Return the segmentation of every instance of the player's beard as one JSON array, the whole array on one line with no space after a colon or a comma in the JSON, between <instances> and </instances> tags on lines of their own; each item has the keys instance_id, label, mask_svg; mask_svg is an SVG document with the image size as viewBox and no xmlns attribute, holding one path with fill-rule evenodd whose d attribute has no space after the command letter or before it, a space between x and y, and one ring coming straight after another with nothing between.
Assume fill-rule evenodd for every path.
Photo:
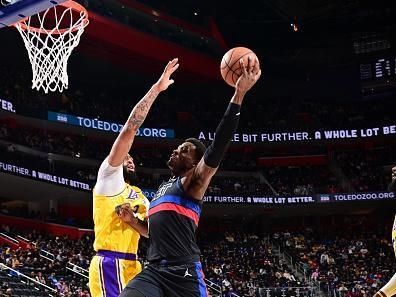
<instances>
[{"instance_id":1,"label":"player's beard","mask_svg":"<svg viewBox=\"0 0 396 297\"><path fill-rule=\"evenodd\" d=\"M135 171L128 171L126 166L123 166L123 174L125 182L131 185L137 182L137 175Z\"/></svg>"}]
</instances>

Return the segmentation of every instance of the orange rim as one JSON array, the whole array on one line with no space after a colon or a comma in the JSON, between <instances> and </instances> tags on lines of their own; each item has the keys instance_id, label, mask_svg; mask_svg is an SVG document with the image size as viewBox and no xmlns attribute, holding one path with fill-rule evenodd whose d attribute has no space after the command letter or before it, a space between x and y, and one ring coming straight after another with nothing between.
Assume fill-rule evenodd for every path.
<instances>
[{"instance_id":1,"label":"orange rim","mask_svg":"<svg viewBox=\"0 0 396 297\"><path fill-rule=\"evenodd\" d=\"M83 6L76 2L70 0L57 5L57 6L61 6L67 9L71 8L72 10L84 15L81 26L85 27L89 23L87 10ZM14 24L15 27L18 23L19 24L22 30L35 32L39 33L59 35L64 33L70 30L70 28L66 29L59 29L53 32L48 32L47 30L39 28L28 26L23 22L29 18L30 17L27 17ZM72 32L76 31L79 28L75 27L77 28L73 28Z\"/></svg>"}]
</instances>

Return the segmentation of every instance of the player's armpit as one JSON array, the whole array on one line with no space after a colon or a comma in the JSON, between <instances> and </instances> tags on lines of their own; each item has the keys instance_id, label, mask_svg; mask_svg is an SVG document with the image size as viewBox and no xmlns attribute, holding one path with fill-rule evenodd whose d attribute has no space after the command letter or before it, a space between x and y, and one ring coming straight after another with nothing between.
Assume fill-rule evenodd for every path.
<instances>
[{"instance_id":1,"label":"player's armpit","mask_svg":"<svg viewBox=\"0 0 396 297\"><path fill-rule=\"evenodd\" d=\"M125 188L125 182L123 176L123 170L121 166L115 167L111 166L108 161L107 157L102 163L100 167L98 172L97 181L94 188L94 192L96 195L111 196L117 195L121 193Z\"/></svg>"},{"instance_id":2,"label":"player's armpit","mask_svg":"<svg viewBox=\"0 0 396 297\"><path fill-rule=\"evenodd\" d=\"M204 159L203 157L197 165L195 171L194 169L194 174L195 178L199 180L204 183L208 183L209 184L211 179L217 171L218 169L218 167L212 167L206 164Z\"/></svg>"},{"instance_id":3,"label":"player's armpit","mask_svg":"<svg viewBox=\"0 0 396 297\"><path fill-rule=\"evenodd\" d=\"M214 168L209 166L205 163L204 158L202 158L195 168L193 173L190 178L183 181L183 186L186 193L191 197L198 200L202 200L212 178L218 169L218 167Z\"/></svg>"}]
</instances>

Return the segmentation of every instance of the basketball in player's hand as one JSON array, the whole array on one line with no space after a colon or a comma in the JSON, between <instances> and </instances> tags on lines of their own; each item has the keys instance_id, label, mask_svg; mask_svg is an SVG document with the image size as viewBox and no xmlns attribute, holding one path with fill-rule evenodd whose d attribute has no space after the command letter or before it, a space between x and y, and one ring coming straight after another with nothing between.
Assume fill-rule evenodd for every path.
<instances>
[{"instance_id":1,"label":"basketball in player's hand","mask_svg":"<svg viewBox=\"0 0 396 297\"><path fill-rule=\"evenodd\" d=\"M242 73L242 70L239 61L242 58L246 68L248 64L248 57L250 57L253 63L257 57L255 53L251 50L245 47L236 47L231 49L226 53L224 55L221 61L220 70L221 70L221 74L226 83L234 87L238 79Z\"/></svg>"}]
</instances>

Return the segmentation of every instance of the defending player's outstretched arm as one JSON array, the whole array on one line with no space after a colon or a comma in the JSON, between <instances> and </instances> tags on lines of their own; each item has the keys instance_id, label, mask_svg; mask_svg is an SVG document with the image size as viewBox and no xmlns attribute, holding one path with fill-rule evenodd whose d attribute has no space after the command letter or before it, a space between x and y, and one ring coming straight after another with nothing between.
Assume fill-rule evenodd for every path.
<instances>
[{"instance_id":1,"label":"defending player's outstretched arm","mask_svg":"<svg viewBox=\"0 0 396 297\"><path fill-rule=\"evenodd\" d=\"M216 130L215 137L211 145L207 148L203 157L197 165L191 178L184 181L183 185L187 194L194 198L199 200L203 199L206 190L209 184L211 179L216 172L221 161L237 128L240 114L240 109L244 99L245 94L250 90L260 77L261 73L259 63L257 59L253 61L249 58L248 65L245 66L242 59L240 60L240 64L243 71L235 86L235 92L222 119L219 124Z\"/></svg>"},{"instance_id":2,"label":"defending player's outstretched arm","mask_svg":"<svg viewBox=\"0 0 396 297\"><path fill-rule=\"evenodd\" d=\"M177 57L176 58L168 62L160 78L150 89L147 93L135 106L113 145L108 160L109 164L114 167L120 166L123 162L133 143L135 135L145 119L152 105L159 94L161 92L167 89L175 81L169 77L176 71L179 66Z\"/></svg>"}]
</instances>

